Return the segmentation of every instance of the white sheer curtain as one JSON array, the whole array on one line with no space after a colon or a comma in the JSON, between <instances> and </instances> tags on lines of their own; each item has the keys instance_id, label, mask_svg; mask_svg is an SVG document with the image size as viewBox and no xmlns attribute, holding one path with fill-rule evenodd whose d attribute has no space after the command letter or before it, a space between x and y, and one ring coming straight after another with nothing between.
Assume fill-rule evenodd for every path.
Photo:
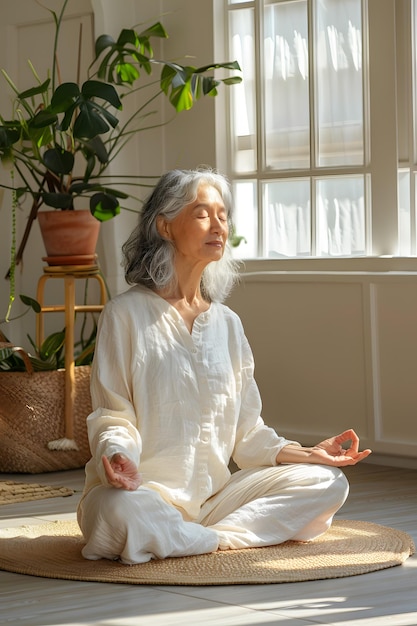
<instances>
[{"instance_id":1,"label":"white sheer curtain","mask_svg":"<svg viewBox=\"0 0 417 626\"><path fill-rule=\"evenodd\" d=\"M366 251L365 247L364 226L363 220L364 218L363 201L354 201L347 198L343 199L333 198L331 201L320 199L318 206L319 213L318 252L318 256L350 256L365 255Z\"/></svg>"},{"instance_id":2,"label":"white sheer curtain","mask_svg":"<svg viewBox=\"0 0 417 626\"><path fill-rule=\"evenodd\" d=\"M295 204L290 205L286 205L276 202L268 205L268 248L267 255L270 257L287 257L308 256L310 253L310 244L311 238L309 213L306 208Z\"/></svg>"},{"instance_id":3,"label":"white sheer curtain","mask_svg":"<svg viewBox=\"0 0 417 626\"><path fill-rule=\"evenodd\" d=\"M363 131L361 0L322 0L313 3L316 27L310 42L307 0L289 1L264 5L262 53L255 57L255 24L253 7L230 11L231 53L240 62L243 72L243 83L235 89L233 111L233 163L236 174L267 173L302 170L324 167L362 165L364 160ZM355 188L352 195L334 193L332 198L317 196L298 203L297 191L292 199L287 193L266 202L262 208L266 225L263 250L272 256L341 255L364 254L364 209ZM316 87L314 108L316 115L312 116L311 81L309 74L309 52L315 46L314 83ZM259 126L264 134L262 156L256 153L256 130ZM312 117L316 121L313 130L316 150L313 154L310 144ZM261 98L255 99L256 73L262 86ZM314 230L317 236L314 243L311 234ZM254 65L254 58L260 58L259 65ZM311 224L312 219L316 220L314 229Z\"/></svg>"},{"instance_id":4,"label":"white sheer curtain","mask_svg":"<svg viewBox=\"0 0 417 626\"><path fill-rule=\"evenodd\" d=\"M363 198L358 200L334 198L330 199L319 197L318 204L317 256L350 256L365 255L364 218ZM267 208L267 257L303 257L311 255L311 228L310 215L308 207L295 204L285 204L278 202L271 202Z\"/></svg>"}]
</instances>

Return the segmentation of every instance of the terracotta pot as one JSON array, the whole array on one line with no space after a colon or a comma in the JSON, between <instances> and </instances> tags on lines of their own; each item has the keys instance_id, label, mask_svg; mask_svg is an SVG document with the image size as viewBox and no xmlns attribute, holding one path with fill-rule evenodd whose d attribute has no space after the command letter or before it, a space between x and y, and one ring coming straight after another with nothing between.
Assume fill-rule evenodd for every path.
<instances>
[{"instance_id":1,"label":"terracotta pot","mask_svg":"<svg viewBox=\"0 0 417 626\"><path fill-rule=\"evenodd\" d=\"M50 211L39 211L38 218L42 236L47 255L43 260L47 261L49 265L89 265L95 263L96 255L96 247L101 223L93 217L89 210L63 210L55 209Z\"/></svg>"}]
</instances>

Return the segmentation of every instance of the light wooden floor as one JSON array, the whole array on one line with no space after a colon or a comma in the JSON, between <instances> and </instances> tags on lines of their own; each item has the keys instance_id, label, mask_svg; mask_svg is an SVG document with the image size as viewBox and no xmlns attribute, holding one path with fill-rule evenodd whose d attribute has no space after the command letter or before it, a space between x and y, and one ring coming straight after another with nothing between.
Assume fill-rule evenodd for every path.
<instances>
[{"instance_id":1,"label":"light wooden floor","mask_svg":"<svg viewBox=\"0 0 417 626\"><path fill-rule=\"evenodd\" d=\"M0 624L35 626L59 625L136 626L150 625L179 626L189 625L246 626L265 624L302 626L322 624L368 626L417 626L417 557L413 556L404 565L365 575L324 581L270 585L247 585L216 587L148 587L45 579L0 572ZM401 529L409 533L417 544L417 470L392 468L363 463L346 471L352 487L350 497L339 514L340 518L367 520ZM0 480L23 480L68 486L78 491L75 496L0 507L0 529L62 518L75 518L75 509L83 483L83 470L30 476L0 475Z\"/></svg>"}]
</instances>

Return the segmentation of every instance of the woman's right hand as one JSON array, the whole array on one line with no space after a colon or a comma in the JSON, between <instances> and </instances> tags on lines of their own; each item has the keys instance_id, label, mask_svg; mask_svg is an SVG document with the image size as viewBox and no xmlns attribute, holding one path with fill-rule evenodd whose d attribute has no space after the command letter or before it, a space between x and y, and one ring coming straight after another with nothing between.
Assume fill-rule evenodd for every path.
<instances>
[{"instance_id":1,"label":"woman's right hand","mask_svg":"<svg viewBox=\"0 0 417 626\"><path fill-rule=\"evenodd\" d=\"M138 472L135 464L128 458L119 453L114 455L110 460L105 456L103 455L102 460L108 482L112 486L116 488L134 491L142 484L142 480L141 476Z\"/></svg>"}]
</instances>

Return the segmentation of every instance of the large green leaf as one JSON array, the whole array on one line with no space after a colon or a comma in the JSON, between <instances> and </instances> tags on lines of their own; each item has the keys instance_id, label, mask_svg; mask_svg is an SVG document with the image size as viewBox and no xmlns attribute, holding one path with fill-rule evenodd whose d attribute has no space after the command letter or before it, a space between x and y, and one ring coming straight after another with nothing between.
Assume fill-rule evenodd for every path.
<instances>
[{"instance_id":1,"label":"large green leaf","mask_svg":"<svg viewBox=\"0 0 417 626\"><path fill-rule=\"evenodd\" d=\"M101 222L107 221L120 213L120 204L115 196L107 193L100 192L93 195L90 199L90 211L95 218Z\"/></svg>"},{"instance_id":2,"label":"large green leaf","mask_svg":"<svg viewBox=\"0 0 417 626\"><path fill-rule=\"evenodd\" d=\"M121 49L127 44L131 44L137 49L140 43L138 35L134 29L122 29L117 40L117 48Z\"/></svg>"},{"instance_id":3,"label":"large green leaf","mask_svg":"<svg viewBox=\"0 0 417 626\"><path fill-rule=\"evenodd\" d=\"M150 41L150 37L167 38L167 34L161 23L157 22L143 31L139 33L133 29L123 29L116 42L110 35L101 35L96 41L95 54L96 52L96 60L107 51L101 60L98 68L97 75L101 78L116 84L127 84L131 85L139 78L140 74L138 67L143 68L149 75L151 72L151 66L150 61L153 56L153 51Z\"/></svg>"},{"instance_id":4,"label":"large green leaf","mask_svg":"<svg viewBox=\"0 0 417 626\"><path fill-rule=\"evenodd\" d=\"M97 59L106 48L112 48L115 44L116 43L113 37L111 36L106 34L102 34L96 39L95 46L95 54Z\"/></svg>"},{"instance_id":5,"label":"large green leaf","mask_svg":"<svg viewBox=\"0 0 417 626\"><path fill-rule=\"evenodd\" d=\"M23 294L20 294L20 300L26 305L32 308L32 310L36 313L40 313L41 311L41 306L38 301L30 297Z\"/></svg>"},{"instance_id":6,"label":"large green leaf","mask_svg":"<svg viewBox=\"0 0 417 626\"><path fill-rule=\"evenodd\" d=\"M0 347L0 361L3 361L9 359L9 357L16 351L12 348L14 347Z\"/></svg>"},{"instance_id":7,"label":"large green leaf","mask_svg":"<svg viewBox=\"0 0 417 626\"><path fill-rule=\"evenodd\" d=\"M233 76L228 78L222 79L222 81L221 82L226 85L231 85L238 84L242 82L242 78L239 76Z\"/></svg>"},{"instance_id":8,"label":"large green leaf","mask_svg":"<svg viewBox=\"0 0 417 626\"><path fill-rule=\"evenodd\" d=\"M87 102L86 106L90 107L100 115L114 128L116 127L119 122L118 118L114 115L107 109L106 109L96 102Z\"/></svg>"},{"instance_id":9,"label":"large green leaf","mask_svg":"<svg viewBox=\"0 0 417 626\"><path fill-rule=\"evenodd\" d=\"M127 83L131 85L136 81L140 74L136 67L130 63L120 63L116 65L116 70L121 82Z\"/></svg>"},{"instance_id":10,"label":"large green leaf","mask_svg":"<svg viewBox=\"0 0 417 626\"><path fill-rule=\"evenodd\" d=\"M90 80L85 82L80 90L75 83L64 83L58 87L52 99L50 110L56 113L65 113L58 127L62 131L67 131L70 127L76 114L73 130L74 137L78 139L91 139L100 134L106 133L111 126L115 127L119 120L109 111L93 100L97 98L104 101L119 109L123 107L114 87L101 81Z\"/></svg>"},{"instance_id":11,"label":"large green leaf","mask_svg":"<svg viewBox=\"0 0 417 626\"><path fill-rule=\"evenodd\" d=\"M45 93L47 90L52 79L48 78L42 84L19 93L17 97L21 100L34 97L34 96Z\"/></svg>"},{"instance_id":12,"label":"large green leaf","mask_svg":"<svg viewBox=\"0 0 417 626\"><path fill-rule=\"evenodd\" d=\"M58 209L70 209L73 204L73 199L72 195L68 193L48 192L42 192L41 195L46 205Z\"/></svg>"},{"instance_id":13,"label":"large green leaf","mask_svg":"<svg viewBox=\"0 0 417 626\"><path fill-rule=\"evenodd\" d=\"M37 129L52 125L57 122L57 115L48 109L45 109L38 112L29 123L29 128L35 128Z\"/></svg>"},{"instance_id":14,"label":"large green leaf","mask_svg":"<svg viewBox=\"0 0 417 626\"><path fill-rule=\"evenodd\" d=\"M113 85L103 82L94 80L90 80L85 82L82 86L81 92L85 99L89 100L93 98L99 98L107 102L116 108L120 110L123 108L117 92Z\"/></svg>"},{"instance_id":15,"label":"large green leaf","mask_svg":"<svg viewBox=\"0 0 417 626\"><path fill-rule=\"evenodd\" d=\"M25 363L19 353L21 348L14 347L12 348L0 348L0 371L10 371L17 372L26 371L26 367Z\"/></svg>"},{"instance_id":16,"label":"large green leaf","mask_svg":"<svg viewBox=\"0 0 417 626\"><path fill-rule=\"evenodd\" d=\"M48 360L55 356L61 349L63 347L65 339L65 331L61 331L50 334L45 340L42 345L39 349L39 355L42 360Z\"/></svg>"},{"instance_id":17,"label":"large green leaf","mask_svg":"<svg viewBox=\"0 0 417 626\"><path fill-rule=\"evenodd\" d=\"M51 103L50 108L52 112L59 113L64 112L76 102L79 98L81 93L77 83L67 82L58 86L55 91L51 99Z\"/></svg>"},{"instance_id":18,"label":"large green leaf","mask_svg":"<svg viewBox=\"0 0 417 626\"><path fill-rule=\"evenodd\" d=\"M160 82L161 89L169 98L170 103L174 106L177 112L190 109L199 98L203 95L208 95L215 96L217 93L217 86L221 83L231 79L215 79L212 75L205 76L206 72L221 68L228 69L240 70L240 65L236 62L227 62L218 64L209 65L198 68L190 66L183 66L173 63L166 63L163 68L161 73ZM237 83L241 82L241 77L233 77L233 83Z\"/></svg>"},{"instance_id":19,"label":"large green leaf","mask_svg":"<svg viewBox=\"0 0 417 626\"><path fill-rule=\"evenodd\" d=\"M146 37L148 38L153 37L164 38L168 38L168 34L163 26L160 22L156 22L151 26L140 33L139 36L141 38Z\"/></svg>"},{"instance_id":20,"label":"large green leaf","mask_svg":"<svg viewBox=\"0 0 417 626\"><path fill-rule=\"evenodd\" d=\"M53 172L58 175L63 175L71 173L74 166L74 155L70 152L56 147L45 151L43 157L43 161L46 167Z\"/></svg>"},{"instance_id":21,"label":"large green leaf","mask_svg":"<svg viewBox=\"0 0 417 626\"><path fill-rule=\"evenodd\" d=\"M187 75L186 68L176 64L172 63L166 63L163 68L161 74L160 80L160 84L161 88L165 94L168 94L170 88L175 88L184 85L187 79Z\"/></svg>"},{"instance_id":22,"label":"large green leaf","mask_svg":"<svg viewBox=\"0 0 417 626\"><path fill-rule=\"evenodd\" d=\"M58 365L57 361L58 359L56 356L49 359L43 359L29 354L29 358L34 370L37 371L52 371L58 369Z\"/></svg>"},{"instance_id":23,"label":"large green leaf","mask_svg":"<svg viewBox=\"0 0 417 626\"><path fill-rule=\"evenodd\" d=\"M78 195L84 192L96 191L100 191L117 198L121 198L125 199L129 197L127 193L123 192L118 189L114 189L110 187L97 182L93 183L82 181L78 182L75 182L70 185L69 190L70 193Z\"/></svg>"},{"instance_id":24,"label":"large green leaf","mask_svg":"<svg viewBox=\"0 0 417 626\"><path fill-rule=\"evenodd\" d=\"M75 121L73 132L75 138L92 139L97 135L106 133L110 130L110 126L96 110L92 103L86 102L80 103L80 111Z\"/></svg>"},{"instance_id":25,"label":"large green leaf","mask_svg":"<svg viewBox=\"0 0 417 626\"><path fill-rule=\"evenodd\" d=\"M53 141L53 126L57 118L56 116L52 119L49 113L42 113L42 115L37 115L32 119L27 122L22 122L20 129L22 144L22 151L28 158L33 160L33 155L35 152L34 168L36 168L38 156L38 149L49 144ZM29 141L31 145L28 144Z\"/></svg>"},{"instance_id":26,"label":"large green leaf","mask_svg":"<svg viewBox=\"0 0 417 626\"><path fill-rule=\"evenodd\" d=\"M8 128L4 126L0 126L0 149L8 148L18 141L20 139L21 135L20 131L15 128Z\"/></svg>"},{"instance_id":27,"label":"large green leaf","mask_svg":"<svg viewBox=\"0 0 417 626\"><path fill-rule=\"evenodd\" d=\"M85 144L83 148L83 152L88 156L92 153L99 159L100 163L104 164L108 162L109 156L105 145L100 137L96 136L91 139Z\"/></svg>"}]
</instances>

